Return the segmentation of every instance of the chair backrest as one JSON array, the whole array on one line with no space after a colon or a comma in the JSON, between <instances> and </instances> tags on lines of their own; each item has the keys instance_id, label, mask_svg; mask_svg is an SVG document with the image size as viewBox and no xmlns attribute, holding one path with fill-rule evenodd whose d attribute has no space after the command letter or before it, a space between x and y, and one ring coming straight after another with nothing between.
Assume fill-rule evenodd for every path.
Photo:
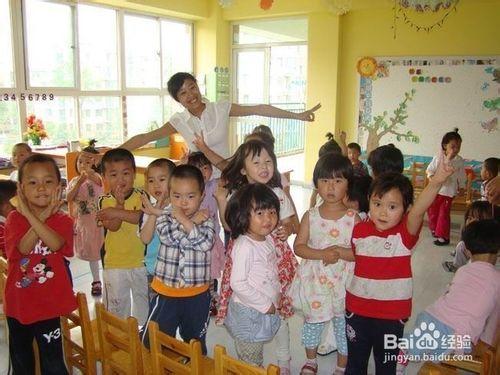
<instances>
[{"instance_id":1,"label":"chair backrest","mask_svg":"<svg viewBox=\"0 0 500 375\"><path fill-rule=\"evenodd\" d=\"M280 372L278 367L271 364L265 369L254 366L231 357L226 354L226 349L222 346L216 345L214 350L215 362L215 375L279 375Z\"/></svg>"},{"instance_id":2,"label":"chair backrest","mask_svg":"<svg viewBox=\"0 0 500 375\"><path fill-rule=\"evenodd\" d=\"M96 364L97 358L91 324L90 316L85 293L78 292L77 295L78 309L66 315L61 317L61 329L63 337L63 347L66 364L69 370L72 374L72 368L76 367L83 373L92 375L96 373ZM81 336L81 340L76 337L79 333ZM79 329L74 328L79 327Z\"/></svg>"},{"instance_id":3,"label":"chair backrest","mask_svg":"<svg viewBox=\"0 0 500 375\"><path fill-rule=\"evenodd\" d=\"M153 371L154 374L164 374L166 370L178 375L199 375L203 374L202 363L202 350L200 341L193 339L188 343L183 342L160 331L157 322L150 322L148 326L149 334L150 348Z\"/></svg>"},{"instance_id":4,"label":"chair backrest","mask_svg":"<svg viewBox=\"0 0 500 375\"><path fill-rule=\"evenodd\" d=\"M96 312L99 340L102 353L102 362L103 374L112 374L114 371L128 374L141 375L144 373L142 358L142 345L139 338L138 324L136 318L130 317L123 319L107 311L102 303L96 303ZM114 356L119 352L126 353L126 357L120 356Z\"/></svg>"}]
</instances>

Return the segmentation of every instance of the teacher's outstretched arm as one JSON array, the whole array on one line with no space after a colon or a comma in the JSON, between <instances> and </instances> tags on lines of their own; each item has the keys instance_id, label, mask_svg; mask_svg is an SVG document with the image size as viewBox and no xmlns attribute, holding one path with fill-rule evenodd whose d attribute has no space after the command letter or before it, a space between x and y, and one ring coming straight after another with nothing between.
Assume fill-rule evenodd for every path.
<instances>
[{"instance_id":1,"label":"teacher's outstretched arm","mask_svg":"<svg viewBox=\"0 0 500 375\"><path fill-rule=\"evenodd\" d=\"M120 148L124 148L130 151L134 150L150 142L163 138L167 137L176 132L175 128L168 122L161 127L150 132L146 133L138 134L132 137L120 146Z\"/></svg>"},{"instance_id":2,"label":"teacher's outstretched arm","mask_svg":"<svg viewBox=\"0 0 500 375\"><path fill-rule=\"evenodd\" d=\"M232 103L229 115L233 117L238 117L256 115L267 117L278 118L285 118L294 119L311 122L315 120L315 114L314 112L320 108L322 104L318 104L312 108L306 111L298 113L285 110L269 105L264 104L247 106Z\"/></svg>"}]
</instances>

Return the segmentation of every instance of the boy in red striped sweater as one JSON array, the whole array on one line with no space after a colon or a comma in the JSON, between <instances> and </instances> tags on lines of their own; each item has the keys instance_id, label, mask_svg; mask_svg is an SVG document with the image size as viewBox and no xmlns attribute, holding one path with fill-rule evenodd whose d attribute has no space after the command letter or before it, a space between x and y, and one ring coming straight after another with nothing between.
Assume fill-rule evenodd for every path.
<instances>
[{"instance_id":1,"label":"boy in red striped sweater","mask_svg":"<svg viewBox=\"0 0 500 375\"><path fill-rule=\"evenodd\" d=\"M370 189L370 220L356 225L353 231L352 243L355 260L354 277L347 289L346 302L346 327L348 343L348 359L346 374L357 375L366 374L370 354L373 349L377 375L384 374L396 374L396 360L399 349L384 349L384 335L391 334L399 338L403 336L404 325L411 313L412 290L411 251L417 243L425 212L432 203L442 185L453 172L448 160L442 158L437 170L430 182L413 205L413 189L409 180L400 173L388 173L377 176Z\"/></svg>"}]
</instances>

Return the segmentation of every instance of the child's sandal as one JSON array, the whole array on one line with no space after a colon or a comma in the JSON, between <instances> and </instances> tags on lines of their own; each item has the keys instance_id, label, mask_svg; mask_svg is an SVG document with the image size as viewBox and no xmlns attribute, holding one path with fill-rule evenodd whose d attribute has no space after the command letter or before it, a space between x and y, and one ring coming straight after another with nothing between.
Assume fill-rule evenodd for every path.
<instances>
[{"instance_id":1,"label":"child's sandal","mask_svg":"<svg viewBox=\"0 0 500 375\"><path fill-rule=\"evenodd\" d=\"M318 370L318 364L314 365L310 363L305 363L301 369L300 375L316 375Z\"/></svg>"},{"instance_id":2,"label":"child's sandal","mask_svg":"<svg viewBox=\"0 0 500 375\"><path fill-rule=\"evenodd\" d=\"M92 282L91 287L91 295L94 296L101 296L102 294L102 289L101 282L99 281L94 281L96 282Z\"/></svg>"}]
</instances>

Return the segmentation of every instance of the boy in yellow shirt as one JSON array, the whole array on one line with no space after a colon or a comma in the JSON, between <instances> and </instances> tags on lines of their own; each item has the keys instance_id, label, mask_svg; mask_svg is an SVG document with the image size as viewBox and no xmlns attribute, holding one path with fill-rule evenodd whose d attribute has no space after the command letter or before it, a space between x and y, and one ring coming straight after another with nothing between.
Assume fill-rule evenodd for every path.
<instances>
[{"instance_id":1,"label":"boy in yellow shirt","mask_svg":"<svg viewBox=\"0 0 500 375\"><path fill-rule=\"evenodd\" d=\"M101 196L99 200L99 210L97 217L102 223L105 229L104 255L103 260L104 268L103 277L105 288L105 296L104 300L107 310L121 317L127 317L131 315L137 318L140 325L145 323L148 311L148 290L147 273L144 263L145 247L137 235L139 218L141 214L141 191L133 187L136 169L133 155L128 150L119 148L110 150L103 156L101 164L103 177L110 190L110 194ZM133 305L131 301L132 294Z\"/></svg>"}]
</instances>

